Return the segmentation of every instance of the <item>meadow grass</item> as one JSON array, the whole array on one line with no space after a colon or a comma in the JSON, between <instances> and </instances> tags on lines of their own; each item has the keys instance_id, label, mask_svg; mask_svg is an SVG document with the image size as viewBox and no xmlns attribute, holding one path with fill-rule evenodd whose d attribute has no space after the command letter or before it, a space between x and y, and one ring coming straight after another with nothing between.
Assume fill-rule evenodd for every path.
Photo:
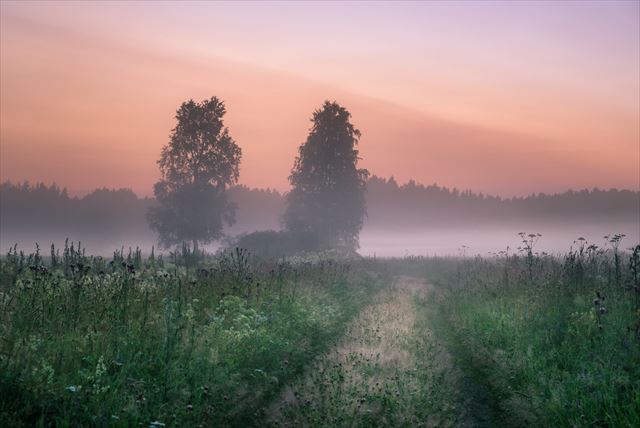
<instances>
[{"instance_id":1,"label":"meadow grass","mask_svg":"<svg viewBox=\"0 0 640 428\"><path fill-rule=\"evenodd\" d=\"M86 256L81 250L68 246L60 257L54 251L47 261L38 254L24 255L14 250L2 260L0 298L0 426L166 426L259 425L264 419L264 410L283 385L301 373L304 367L339 337L346 324L367 302L380 283L352 263L329 260L257 262L240 250L204 259L190 253L174 254L168 260L152 257L144 259L139 252L116 253L112 260Z\"/></svg>"},{"instance_id":2,"label":"meadow grass","mask_svg":"<svg viewBox=\"0 0 640 428\"><path fill-rule=\"evenodd\" d=\"M431 323L449 345L458 365L467 375L469 393L483 395L475 401L485 401L483 410L496 426L640 427L640 324L638 270L640 246L625 252L617 250L618 238L613 237L613 245L602 250L581 240L575 242L576 247L563 257L534 253L532 247L524 246L521 252L509 255L505 252L486 258L413 261L438 286Z\"/></svg>"},{"instance_id":3,"label":"meadow grass","mask_svg":"<svg viewBox=\"0 0 640 428\"><path fill-rule=\"evenodd\" d=\"M516 253L501 252L487 257L372 259L342 259L327 255L264 261L238 249L210 257L185 248L163 257L120 250L109 259L87 256L77 247L66 245L61 255L53 247L48 257L11 250L0 262L0 426L466 426L640 427L640 246L621 250L622 235L611 236L602 250L579 238L570 252L562 256L535 253L538 235L522 235L523 245Z\"/></svg>"}]
</instances>

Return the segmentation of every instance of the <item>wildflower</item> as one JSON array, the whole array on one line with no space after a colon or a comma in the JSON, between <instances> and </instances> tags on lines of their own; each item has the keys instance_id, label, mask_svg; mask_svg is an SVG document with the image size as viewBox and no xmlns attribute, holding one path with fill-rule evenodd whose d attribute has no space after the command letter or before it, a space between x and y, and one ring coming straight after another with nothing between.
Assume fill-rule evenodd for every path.
<instances>
[{"instance_id":1,"label":"wildflower","mask_svg":"<svg viewBox=\"0 0 640 428\"><path fill-rule=\"evenodd\" d=\"M599 313L602 315L604 315L606 312L606 308L603 306L602 305L599 309Z\"/></svg>"},{"instance_id":2,"label":"wildflower","mask_svg":"<svg viewBox=\"0 0 640 428\"><path fill-rule=\"evenodd\" d=\"M67 387L66 390L72 393L76 393L80 388L80 387L73 385L71 385Z\"/></svg>"}]
</instances>

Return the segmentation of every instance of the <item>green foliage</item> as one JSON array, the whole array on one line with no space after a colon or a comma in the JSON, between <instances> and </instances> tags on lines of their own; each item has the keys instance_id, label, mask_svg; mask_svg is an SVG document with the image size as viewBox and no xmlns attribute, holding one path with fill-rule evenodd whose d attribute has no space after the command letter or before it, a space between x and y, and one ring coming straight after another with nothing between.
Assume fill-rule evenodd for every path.
<instances>
[{"instance_id":1,"label":"green foliage","mask_svg":"<svg viewBox=\"0 0 640 428\"><path fill-rule=\"evenodd\" d=\"M328 248L342 247L353 250L358 247L358 238L366 211L365 193L366 181L369 174L367 170L357 168L358 154L356 147L361 133L350 122L350 113L335 102L325 101L321 109L315 111L311 120L313 125L305 143L301 145L289 179L293 189L287 196L288 205L284 217L286 228L294 232L313 232L322 239L321 245Z\"/></svg>"},{"instance_id":2,"label":"green foliage","mask_svg":"<svg viewBox=\"0 0 640 428\"><path fill-rule=\"evenodd\" d=\"M176 113L177 124L171 135L170 143L163 147L160 159L158 162L162 176L160 181L155 184L154 189L157 205L150 208L148 215L150 227L159 234L161 244L167 247L185 242L193 242L195 247L197 242L208 243L221 237L224 224L233 224L235 209L227 198L226 188L238 181L241 150L229 134L228 128L224 127L223 118L226 112L225 104L215 96L200 103L196 103L192 100L183 103Z\"/></svg>"},{"instance_id":3,"label":"green foliage","mask_svg":"<svg viewBox=\"0 0 640 428\"><path fill-rule=\"evenodd\" d=\"M254 263L240 250L202 259L196 267L176 255L177 264L157 257L142 258L138 252L115 252L113 261L86 255L81 249L68 247L54 266L34 254L25 255L14 250L0 261L0 426L127 426L260 425L268 404L283 384L301 373L307 364L327 349L333 339L340 335L345 324L367 301L379 283L360 270L336 261Z\"/></svg>"},{"instance_id":4,"label":"green foliage","mask_svg":"<svg viewBox=\"0 0 640 428\"><path fill-rule=\"evenodd\" d=\"M50 258L13 249L0 262L0 426L193 426L259 426L279 422L305 426L559 426L638 426L640 422L640 326L638 275L640 246L623 251L621 234L602 249L579 238L570 252L562 257L535 252L538 234L523 235L523 246L518 253L501 252L490 257L374 259L337 260L324 254L275 260L253 257L240 247L211 257L185 247L167 257L153 255L144 258L139 250L116 251L112 260L86 255L80 244L68 243L62 251L50 248ZM433 288L406 279L405 275L430 278ZM392 277L403 278L393 287L379 287Z\"/></svg>"},{"instance_id":5,"label":"green foliage","mask_svg":"<svg viewBox=\"0 0 640 428\"><path fill-rule=\"evenodd\" d=\"M446 339L459 365L465 367L474 384L485 388L484 393L495 405L486 409L500 426L640 426L640 314L636 307L637 291L633 289L634 274L633 253L627 266L617 246L600 249L581 238L576 241L576 248L563 258L533 253L529 247L523 247L522 254L511 255L504 252L490 259L434 260L422 262L424 272L441 286L433 322Z\"/></svg>"},{"instance_id":6,"label":"green foliage","mask_svg":"<svg viewBox=\"0 0 640 428\"><path fill-rule=\"evenodd\" d=\"M279 258L304 253L316 252L320 250L319 239L317 235L312 232L299 232L266 230L268 231L259 231L242 235L231 241L229 246L242 248L247 250L253 255L265 259Z\"/></svg>"}]
</instances>

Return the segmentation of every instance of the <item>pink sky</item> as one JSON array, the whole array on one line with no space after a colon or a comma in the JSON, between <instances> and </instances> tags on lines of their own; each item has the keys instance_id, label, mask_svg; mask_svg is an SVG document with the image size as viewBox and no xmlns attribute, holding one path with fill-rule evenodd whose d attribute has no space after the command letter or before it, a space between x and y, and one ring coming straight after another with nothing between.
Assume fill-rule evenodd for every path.
<instances>
[{"instance_id":1,"label":"pink sky","mask_svg":"<svg viewBox=\"0 0 640 428\"><path fill-rule=\"evenodd\" d=\"M140 194L149 194L158 176L156 161L174 123L173 114L182 101L220 96L228 107L226 123L243 152L241 184L287 190L287 179L298 145L306 139L311 113L326 99L336 100L352 111L354 124L362 131L361 148L362 164L375 174L451 186L504 195L562 191L569 188L612 187L640 189L640 11L638 2L330 3L33 3L1 2L0 31L0 179L55 182L80 195L96 187L128 187Z\"/></svg>"}]
</instances>

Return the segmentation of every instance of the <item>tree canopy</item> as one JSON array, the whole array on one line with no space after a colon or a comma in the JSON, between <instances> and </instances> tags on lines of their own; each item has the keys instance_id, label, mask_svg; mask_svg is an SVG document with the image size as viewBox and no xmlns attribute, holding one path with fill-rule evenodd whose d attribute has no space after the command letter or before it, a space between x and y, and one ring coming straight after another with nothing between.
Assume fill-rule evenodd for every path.
<instances>
[{"instance_id":1,"label":"tree canopy","mask_svg":"<svg viewBox=\"0 0 640 428\"><path fill-rule=\"evenodd\" d=\"M301 145L289 178L292 188L287 197L287 207L284 217L284 224L287 229L294 232L310 232L315 233L323 246L355 250L358 246L358 238L366 212L365 191L368 171L357 166L359 160L357 146L361 133L350 123L351 113L335 102L325 101L322 107L314 112L312 118L312 127L305 143Z\"/></svg>"},{"instance_id":2,"label":"tree canopy","mask_svg":"<svg viewBox=\"0 0 640 428\"><path fill-rule=\"evenodd\" d=\"M190 100L182 104L176 114L177 125L171 132L169 144L164 146L158 163L162 178L153 186L157 204L149 210L148 217L151 228L159 234L160 242L165 247L186 242L192 242L195 247L198 242L208 243L221 237L224 224L233 224L235 215L235 207L227 198L226 187L237 182L239 175L239 165L242 153L240 148L229 134L228 128L224 126L223 120L226 110L224 102L215 97L198 103Z\"/></svg>"}]
</instances>

